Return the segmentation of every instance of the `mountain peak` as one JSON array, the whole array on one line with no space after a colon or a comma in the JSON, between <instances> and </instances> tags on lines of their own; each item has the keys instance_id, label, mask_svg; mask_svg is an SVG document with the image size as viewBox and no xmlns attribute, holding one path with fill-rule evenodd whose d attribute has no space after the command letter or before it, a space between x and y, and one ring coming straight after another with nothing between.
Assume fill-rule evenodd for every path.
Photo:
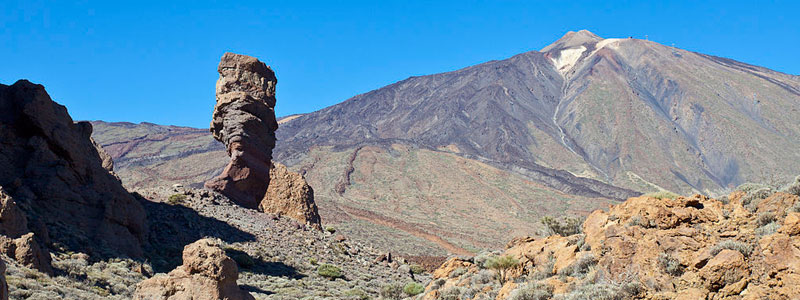
<instances>
[{"instance_id":1,"label":"mountain peak","mask_svg":"<svg viewBox=\"0 0 800 300\"><path fill-rule=\"evenodd\" d=\"M595 43L604 39L587 30L581 30L577 32L569 31L562 37L555 42L547 46L540 51L545 52L550 51L556 49L561 49L573 47L588 43Z\"/></svg>"}]
</instances>

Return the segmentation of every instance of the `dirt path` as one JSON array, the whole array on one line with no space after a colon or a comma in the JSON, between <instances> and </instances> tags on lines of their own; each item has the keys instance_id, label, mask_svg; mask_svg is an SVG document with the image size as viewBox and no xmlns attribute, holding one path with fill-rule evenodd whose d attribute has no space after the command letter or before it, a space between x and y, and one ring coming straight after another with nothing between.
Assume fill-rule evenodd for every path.
<instances>
[{"instance_id":1,"label":"dirt path","mask_svg":"<svg viewBox=\"0 0 800 300\"><path fill-rule=\"evenodd\" d=\"M470 256L475 254L449 242L436 235L423 231L413 224L383 216L369 211L351 207L344 205L339 207L352 217L376 224L401 230L417 237L425 239L440 246L449 252L458 255Z\"/></svg>"}]
</instances>

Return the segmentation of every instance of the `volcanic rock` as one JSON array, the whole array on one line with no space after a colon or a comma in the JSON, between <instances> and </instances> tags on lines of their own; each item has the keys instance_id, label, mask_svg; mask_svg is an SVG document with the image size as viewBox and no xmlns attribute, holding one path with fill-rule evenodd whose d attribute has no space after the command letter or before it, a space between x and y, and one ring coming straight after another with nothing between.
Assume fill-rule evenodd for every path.
<instances>
[{"instance_id":1,"label":"volcanic rock","mask_svg":"<svg viewBox=\"0 0 800 300\"><path fill-rule=\"evenodd\" d=\"M275 145L275 132L278 127L274 111L276 78L274 72L262 62L252 57L225 52L218 67L220 76L216 86L216 103L210 128L215 139L225 144L231 160L221 175L205 183L206 187L219 192L241 205L253 209L257 208L266 193L270 181L269 174L271 165L272 151Z\"/></svg>"},{"instance_id":2,"label":"volcanic rock","mask_svg":"<svg viewBox=\"0 0 800 300\"><path fill-rule=\"evenodd\" d=\"M22 210L17 205L11 196L6 193L2 187L0 187L0 234L13 238L18 237L28 232L27 220Z\"/></svg>"},{"instance_id":3,"label":"volcanic rock","mask_svg":"<svg viewBox=\"0 0 800 300\"><path fill-rule=\"evenodd\" d=\"M254 299L252 295L240 289L236 282L238 278L238 269L235 261L226 255L224 251L211 239L203 239L186 246L183 252L183 264L167 274L160 274L139 283L133 298L140 300L154 300L158 299L171 300L200 300L209 299L245 300Z\"/></svg>"},{"instance_id":4,"label":"volcanic rock","mask_svg":"<svg viewBox=\"0 0 800 300\"><path fill-rule=\"evenodd\" d=\"M90 138L92 127L88 122L73 122L65 107L52 101L43 86L21 80L10 86L0 85L0 142L0 170L0 185L4 190L2 216L2 230L13 237L24 232L22 219L7 199L10 195L29 221L28 226L44 244L49 242L49 236L72 250L103 251L137 257L142 255L141 243L145 229L145 213L140 205L104 167L99 153Z\"/></svg>"},{"instance_id":5,"label":"volcanic rock","mask_svg":"<svg viewBox=\"0 0 800 300\"><path fill-rule=\"evenodd\" d=\"M305 223L313 227L320 229L320 218L317 207L314 201L313 189L308 184L300 174L288 170L285 165L274 162L270 171L270 183L265 196L258 208L264 212L284 215Z\"/></svg>"}]
</instances>

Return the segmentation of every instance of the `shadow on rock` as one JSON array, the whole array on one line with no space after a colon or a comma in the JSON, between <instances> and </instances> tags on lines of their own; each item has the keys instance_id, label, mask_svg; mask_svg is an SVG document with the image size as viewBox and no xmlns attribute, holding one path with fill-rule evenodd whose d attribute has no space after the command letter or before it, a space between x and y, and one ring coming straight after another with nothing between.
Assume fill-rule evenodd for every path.
<instances>
[{"instance_id":1,"label":"shadow on rock","mask_svg":"<svg viewBox=\"0 0 800 300\"><path fill-rule=\"evenodd\" d=\"M145 257L151 261L155 272L168 272L182 263L182 253L185 246L205 237L211 237L218 238L227 243L254 241L255 236L216 219L200 215L193 209L180 205L171 205L163 203L149 201L139 195L134 194L144 208L147 214L149 231L147 235L147 242L145 246Z\"/></svg>"},{"instance_id":2,"label":"shadow on rock","mask_svg":"<svg viewBox=\"0 0 800 300\"><path fill-rule=\"evenodd\" d=\"M292 279L300 279L305 277L305 275L298 273L294 267L287 265L282 262L265 261L265 260L259 258L255 258L249 255L245 252L234 248L226 248L225 251L227 255L236 261L241 271L247 271L252 273L270 276L291 278Z\"/></svg>"}]
</instances>

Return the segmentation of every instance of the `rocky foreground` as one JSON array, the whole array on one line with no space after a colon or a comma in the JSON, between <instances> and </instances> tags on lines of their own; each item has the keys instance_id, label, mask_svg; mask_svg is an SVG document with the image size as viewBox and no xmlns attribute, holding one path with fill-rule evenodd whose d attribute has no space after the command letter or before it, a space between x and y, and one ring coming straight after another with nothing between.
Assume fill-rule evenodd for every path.
<instances>
[{"instance_id":1,"label":"rocky foreground","mask_svg":"<svg viewBox=\"0 0 800 300\"><path fill-rule=\"evenodd\" d=\"M554 222L549 226L556 234L543 238L519 238L511 241L504 252L485 254L470 258L452 258L434 272L434 280L426 289L423 299L688 299L800 299L800 183L799 179L779 192L765 186L745 184L728 196L714 199L699 195L688 197L637 197L612 207L608 211L598 210L589 215L580 227Z\"/></svg>"}]
</instances>

